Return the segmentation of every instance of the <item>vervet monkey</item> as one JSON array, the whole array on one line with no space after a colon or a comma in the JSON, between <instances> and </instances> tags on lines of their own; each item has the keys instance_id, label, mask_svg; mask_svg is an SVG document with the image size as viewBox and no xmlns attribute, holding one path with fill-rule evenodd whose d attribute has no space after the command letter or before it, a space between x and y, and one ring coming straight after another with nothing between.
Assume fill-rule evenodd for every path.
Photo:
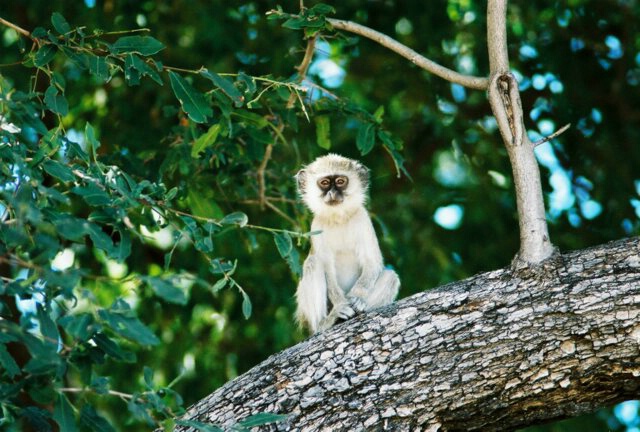
<instances>
[{"instance_id":1,"label":"vervet monkey","mask_svg":"<svg viewBox=\"0 0 640 432\"><path fill-rule=\"evenodd\" d=\"M297 288L297 308L296 317L299 323L315 333L331 326L339 319L346 320L358 312L366 311L392 303L397 295L401 282L393 270L384 268L382 255L371 220L365 207L369 177L369 170L357 161L334 154L328 154L317 159L299 171L296 176L298 191L303 201L314 215L311 230L321 232L311 236L311 250L304 263L302 277Z\"/></svg>"}]
</instances>

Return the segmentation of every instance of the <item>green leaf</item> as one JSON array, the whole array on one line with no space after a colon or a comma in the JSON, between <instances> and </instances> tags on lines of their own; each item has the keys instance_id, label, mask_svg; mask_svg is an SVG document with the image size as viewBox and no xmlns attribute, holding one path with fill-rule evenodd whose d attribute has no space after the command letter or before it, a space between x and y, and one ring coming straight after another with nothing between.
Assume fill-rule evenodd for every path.
<instances>
[{"instance_id":1,"label":"green leaf","mask_svg":"<svg viewBox=\"0 0 640 432\"><path fill-rule=\"evenodd\" d=\"M257 414L251 415L242 420L238 422L238 426L239 425L246 428L251 428L256 427L278 422L286 420L289 417L286 415L270 413L259 413Z\"/></svg>"},{"instance_id":2,"label":"green leaf","mask_svg":"<svg viewBox=\"0 0 640 432\"><path fill-rule=\"evenodd\" d=\"M42 166L45 171L49 174L55 177L64 182L70 182L75 180L75 177L71 169L67 166L55 160L48 159L43 162Z\"/></svg>"},{"instance_id":3,"label":"green leaf","mask_svg":"<svg viewBox=\"0 0 640 432\"><path fill-rule=\"evenodd\" d=\"M106 252L111 259L114 249L112 238L104 232L99 225L90 223L86 226L87 232L93 243L95 247L102 250Z\"/></svg>"},{"instance_id":4,"label":"green leaf","mask_svg":"<svg viewBox=\"0 0 640 432\"><path fill-rule=\"evenodd\" d=\"M104 334L100 333L93 336L92 340L95 342L96 346L100 349L107 355L115 359L116 360L128 363L132 363L136 361L136 357L134 353L127 351L123 350L116 342L110 339Z\"/></svg>"},{"instance_id":5,"label":"green leaf","mask_svg":"<svg viewBox=\"0 0 640 432\"><path fill-rule=\"evenodd\" d=\"M152 346L157 345L161 342L150 329L146 326L136 317L134 313L124 301L119 300L109 309L102 309L98 311L99 317L116 333L134 342L144 345Z\"/></svg>"},{"instance_id":6,"label":"green leaf","mask_svg":"<svg viewBox=\"0 0 640 432\"><path fill-rule=\"evenodd\" d=\"M249 296L243 291L241 291L242 297L243 295L242 310L243 314L245 318L245 319L249 319L252 313L252 305Z\"/></svg>"},{"instance_id":7,"label":"green leaf","mask_svg":"<svg viewBox=\"0 0 640 432\"><path fill-rule=\"evenodd\" d=\"M21 371L20 368L8 351L4 343L0 344L0 364L10 378L14 378L15 376L19 375Z\"/></svg>"},{"instance_id":8,"label":"green leaf","mask_svg":"<svg viewBox=\"0 0 640 432\"><path fill-rule=\"evenodd\" d=\"M225 225L237 225L242 228L242 227L246 226L248 222L248 218L246 214L242 212L234 212L227 215L221 220L220 219L220 224Z\"/></svg>"},{"instance_id":9,"label":"green leaf","mask_svg":"<svg viewBox=\"0 0 640 432\"><path fill-rule=\"evenodd\" d=\"M133 53L137 53L144 56L147 56L155 54L165 48L164 44L152 37L148 36L126 36L118 39L112 46L112 51L116 54Z\"/></svg>"},{"instance_id":10,"label":"green leaf","mask_svg":"<svg viewBox=\"0 0 640 432\"><path fill-rule=\"evenodd\" d=\"M100 142L96 139L94 127L91 124L87 122L85 126L85 138L87 143L91 146L91 150L95 161L97 157L97 151L100 146Z\"/></svg>"},{"instance_id":11,"label":"green leaf","mask_svg":"<svg viewBox=\"0 0 640 432\"><path fill-rule=\"evenodd\" d=\"M223 278L221 279L220 279L213 285L212 290L213 293L216 293L222 289L227 285L229 279Z\"/></svg>"},{"instance_id":12,"label":"green leaf","mask_svg":"<svg viewBox=\"0 0 640 432\"><path fill-rule=\"evenodd\" d=\"M68 104L64 96L60 94L58 89L54 86L50 85L45 92L44 99L45 104L49 110L64 117L68 112Z\"/></svg>"},{"instance_id":13,"label":"green leaf","mask_svg":"<svg viewBox=\"0 0 640 432\"><path fill-rule=\"evenodd\" d=\"M287 233L274 233L274 240L281 257L286 258L290 254L293 247L291 236Z\"/></svg>"},{"instance_id":14,"label":"green leaf","mask_svg":"<svg viewBox=\"0 0 640 432\"><path fill-rule=\"evenodd\" d=\"M236 88L232 81L220 76L214 72L210 72L206 70L201 71L201 75L208 79L212 81L214 85L222 90L233 102L236 107L242 106L244 102L244 97L240 91Z\"/></svg>"},{"instance_id":15,"label":"green leaf","mask_svg":"<svg viewBox=\"0 0 640 432\"><path fill-rule=\"evenodd\" d=\"M40 331L45 340L45 342L53 345L58 346L59 338L60 336L56 325L48 314L44 309L43 305L40 303L37 307L37 311L36 315L39 322Z\"/></svg>"},{"instance_id":16,"label":"green leaf","mask_svg":"<svg viewBox=\"0 0 640 432\"><path fill-rule=\"evenodd\" d=\"M199 137L194 143L191 152L191 157L197 158L199 154L207 148L211 146L215 143L220 132L221 128L220 124L216 124L211 126L208 131Z\"/></svg>"},{"instance_id":17,"label":"green leaf","mask_svg":"<svg viewBox=\"0 0 640 432\"><path fill-rule=\"evenodd\" d=\"M47 44L40 48L35 55L34 60L34 66L41 67L47 64L54 58L57 51L57 47L52 44Z\"/></svg>"},{"instance_id":18,"label":"green leaf","mask_svg":"<svg viewBox=\"0 0 640 432\"><path fill-rule=\"evenodd\" d=\"M43 432L52 431L51 426L49 422L51 415L48 411L34 406L27 406L21 410L20 415L27 419L28 423L32 426L33 430Z\"/></svg>"},{"instance_id":19,"label":"green leaf","mask_svg":"<svg viewBox=\"0 0 640 432\"><path fill-rule=\"evenodd\" d=\"M66 333L83 342L88 340L93 334L95 330L94 319L92 315L88 313L79 313L74 315L69 315L59 318L58 322L62 327Z\"/></svg>"},{"instance_id":20,"label":"green leaf","mask_svg":"<svg viewBox=\"0 0 640 432\"><path fill-rule=\"evenodd\" d=\"M78 430L76 426L76 420L73 412L73 408L67 398L64 394L59 394L55 403L53 417L56 422L59 426L59 431L70 432L74 432Z\"/></svg>"},{"instance_id":21,"label":"green leaf","mask_svg":"<svg viewBox=\"0 0 640 432\"><path fill-rule=\"evenodd\" d=\"M318 146L326 150L330 150L331 146L330 133L330 122L328 116L315 116L316 130L316 134L317 142Z\"/></svg>"},{"instance_id":22,"label":"green leaf","mask_svg":"<svg viewBox=\"0 0 640 432\"><path fill-rule=\"evenodd\" d=\"M213 112L206 99L203 94L194 89L184 78L172 71L169 71L169 75L172 89L177 98L180 102L183 109L186 112L190 119L197 123L203 123L207 121L207 117L212 116Z\"/></svg>"},{"instance_id":23,"label":"green leaf","mask_svg":"<svg viewBox=\"0 0 640 432\"><path fill-rule=\"evenodd\" d=\"M309 9L309 13L316 15L325 15L330 13L334 13L336 12L335 8L329 5L322 3L318 3Z\"/></svg>"},{"instance_id":24,"label":"green leaf","mask_svg":"<svg viewBox=\"0 0 640 432\"><path fill-rule=\"evenodd\" d=\"M81 424L87 427L89 431L96 432L115 432L115 430L111 424L103 417L99 415L91 405L86 404L81 408L80 419Z\"/></svg>"},{"instance_id":25,"label":"green leaf","mask_svg":"<svg viewBox=\"0 0 640 432\"><path fill-rule=\"evenodd\" d=\"M300 261L300 255L298 250L294 245L289 254L285 258L285 260L289 266L293 274L297 276L300 276L302 272Z\"/></svg>"},{"instance_id":26,"label":"green leaf","mask_svg":"<svg viewBox=\"0 0 640 432\"><path fill-rule=\"evenodd\" d=\"M380 124L382 121L385 111L384 106L382 105L378 107L378 109L374 112L373 116L376 122L376 123Z\"/></svg>"},{"instance_id":27,"label":"green leaf","mask_svg":"<svg viewBox=\"0 0 640 432\"><path fill-rule=\"evenodd\" d=\"M176 425L191 427L201 432L223 432L222 428L215 425L194 420L176 420Z\"/></svg>"},{"instance_id":28,"label":"green leaf","mask_svg":"<svg viewBox=\"0 0 640 432\"><path fill-rule=\"evenodd\" d=\"M101 188L93 182L90 182L83 186L78 186L71 189L70 191L80 196L90 205L94 206L111 205L111 199L109 195Z\"/></svg>"},{"instance_id":29,"label":"green leaf","mask_svg":"<svg viewBox=\"0 0 640 432\"><path fill-rule=\"evenodd\" d=\"M361 124L358 130L356 141L356 146L360 151L362 156L366 155L373 149L375 142L375 125L371 123L367 123L365 124Z\"/></svg>"},{"instance_id":30,"label":"green leaf","mask_svg":"<svg viewBox=\"0 0 640 432\"><path fill-rule=\"evenodd\" d=\"M59 34L63 35L68 33L71 31L71 27L63 16L59 12L54 12L51 17L51 21L55 29Z\"/></svg>"},{"instance_id":31,"label":"green leaf","mask_svg":"<svg viewBox=\"0 0 640 432\"><path fill-rule=\"evenodd\" d=\"M124 73L126 81L129 86L134 86L139 85L140 81L140 73L138 69L134 65L134 61L135 57L134 54L127 54L125 57L125 64Z\"/></svg>"},{"instance_id":32,"label":"green leaf","mask_svg":"<svg viewBox=\"0 0 640 432\"><path fill-rule=\"evenodd\" d=\"M178 288L168 281L157 277L145 276L140 278L154 291L157 296L168 302L176 304L185 305L188 300L183 290Z\"/></svg>"},{"instance_id":33,"label":"green leaf","mask_svg":"<svg viewBox=\"0 0 640 432\"><path fill-rule=\"evenodd\" d=\"M106 82L110 79L109 67L107 61L105 57L97 56L89 56L89 68L90 72L101 80L101 81Z\"/></svg>"},{"instance_id":34,"label":"green leaf","mask_svg":"<svg viewBox=\"0 0 640 432\"><path fill-rule=\"evenodd\" d=\"M154 374L153 369L147 366L144 366L143 371L143 375L144 381L146 385L149 389L153 389L154 387L153 378Z\"/></svg>"}]
</instances>

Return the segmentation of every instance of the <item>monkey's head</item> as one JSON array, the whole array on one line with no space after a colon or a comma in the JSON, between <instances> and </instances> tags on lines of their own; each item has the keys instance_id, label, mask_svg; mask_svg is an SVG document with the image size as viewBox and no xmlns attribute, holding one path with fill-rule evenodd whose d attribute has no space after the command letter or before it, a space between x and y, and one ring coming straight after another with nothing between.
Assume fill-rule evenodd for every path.
<instances>
[{"instance_id":1,"label":"monkey's head","mask_svg":"<svg viewBox=\"0 0 640 432\"><path fill-rule=\"evenodd\" d=\"M367 168L357 161L334 154L329 154L318 158L298 172L296 176L298 191L304 202L315 215L322 216L346 215L352 213L364 204L366 200L369 177L369 172Z\"/></svg>"}]
</instances>

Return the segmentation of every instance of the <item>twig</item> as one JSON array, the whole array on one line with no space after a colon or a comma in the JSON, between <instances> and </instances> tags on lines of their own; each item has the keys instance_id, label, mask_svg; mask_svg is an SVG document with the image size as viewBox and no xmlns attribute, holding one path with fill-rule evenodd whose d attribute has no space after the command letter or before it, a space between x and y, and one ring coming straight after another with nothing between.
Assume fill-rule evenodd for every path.
<instances>
[{"instance_id":1,"label":"twig","mask_svg":"<svg viewBox=\"0 0 640 432\"><path fill-rule=\"evenodd\" d=\"M263 211L266 202L265 193L266 188L265 183L265 172L267 164L271 157L273 148L273 144L269 143L266 148L263 159L259 167L257 172L259 192L259 201L261 209Z\"/></svg>"},{"instance_id":2,"label":"twig","mask_svg":"<svg viewBox=\"0 0 640 432\"><path fill-rule=\"evenodd\" d=\"M317 37L318 36L314 36L307 41L307 46L305 50L305 54L301 63L296 68L298 71L297 83L302 83L305 79L314 54ZM296 94L291 93L287 105L287 109L293 108L296 98Z\"/></svg>"},{"instance_id":3,"label":"twig","mask_svg":"<svg viewBox=\"0 0 640 432\"><path fill-rule=\"evenodd\" d=\"M393 51L409 60L413 63L425 70L448 81L462 85L469 88L481 90L486 90L489 83L487 78L483 77L478 77L462 74L447 68L436 63L419 54L413 50L390 37L368 27L349 21L327 18L327 20L335 29L350 32L367 38Z\"/></svg>"},{"instance_id":4,"label":"twig","mask_svg":"<svg viewBox=\"0 0 640 432\"><path fill-rule=\"evenodd\" d=\"M59 388L58 391L65 393L75 393L96 392L91 389L77 388ZM125 399L129 400L133 398L133 395L113 390L109 390L106 392L110 395L119 397Z\"/></svg>"},{"instance_id":5,"label":"twig","mask_svg":"<svg viewBox=\"0 0 640 432\"><path fill-rule=\"evenodd\" d=\"M536 147L549 141L555 138L570 128L571 124L572 123L569 123L564 126L550 135L539 140L534 143L533 146Z\"/></svg>"},{"instance_id":6,"label":"twig","mask_svg":"<svg viewBox=\"0 0 640 432\"><path fill-rule=\"evenodd\" d=\"M17 32L25 36L30 38L32 37L30 32L8 21L7 21L1 17L0 18L0 24L2 24L8 27L13 29Z\"/></svg>"}]
</instances>

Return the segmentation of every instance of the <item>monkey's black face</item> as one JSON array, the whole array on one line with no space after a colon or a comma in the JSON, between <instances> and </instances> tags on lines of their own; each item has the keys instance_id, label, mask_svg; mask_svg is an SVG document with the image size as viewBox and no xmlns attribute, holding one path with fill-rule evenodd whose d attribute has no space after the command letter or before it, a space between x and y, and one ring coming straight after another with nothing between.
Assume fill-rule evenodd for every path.
<instances>
[{"instance_id":1,"label":"monkey's black face","mask_svg":"<svg viewBox=\"0 0 640 432\"><path fill-rule=\"evenodd\" d=\"M349 182L348 177L341 175L330 175L320 178L317 183L317 184L322 194L323 201L327 204L332 206L337 205L343 202L346 190Z\"/></svg>"}]
</instances>

